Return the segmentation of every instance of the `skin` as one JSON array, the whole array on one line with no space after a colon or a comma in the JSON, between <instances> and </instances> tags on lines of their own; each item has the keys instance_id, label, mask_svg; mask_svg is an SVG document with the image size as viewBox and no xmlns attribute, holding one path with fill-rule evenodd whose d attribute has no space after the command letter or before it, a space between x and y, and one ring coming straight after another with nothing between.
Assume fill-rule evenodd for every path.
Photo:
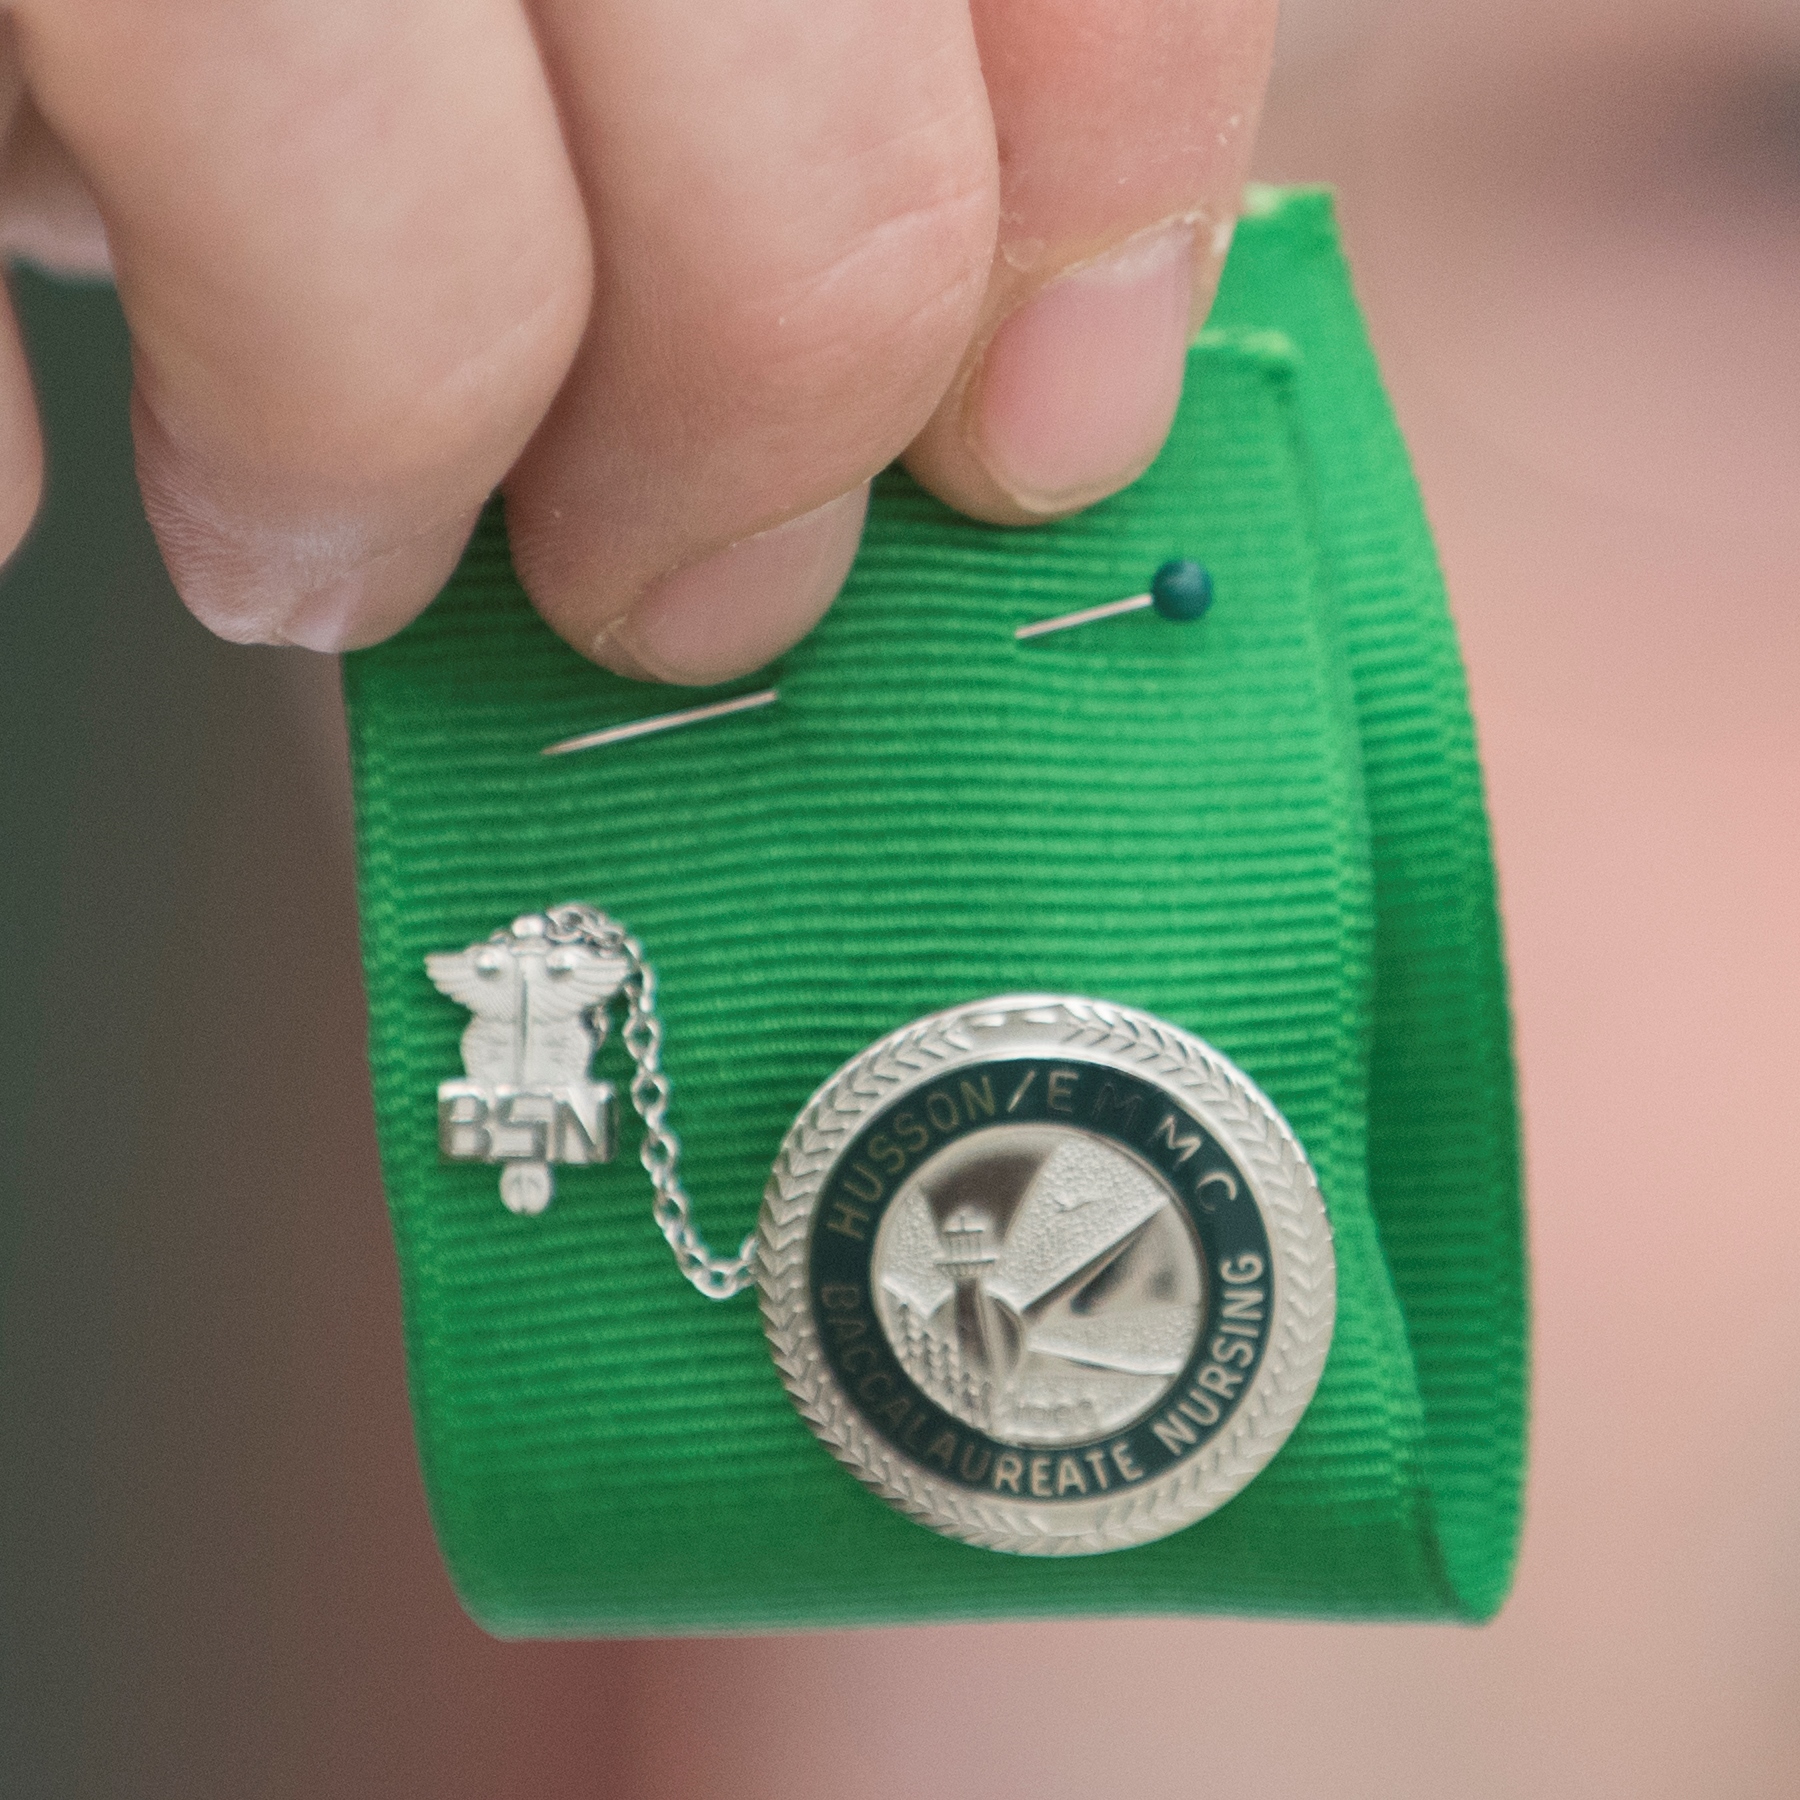
<instances>
[{"instance_id":1,"label":"skin","mask_svg":"<svg viewBox=\"0 0 1800 1800\"><path fill-rule=\"evenodd\" d=\"M239 658L224 682L198 647L130 623L156 585L131 569L79 621L121 640L12 778L38 779L75 745L87 766L67 866L45 871L27 947L105 1003L99 1102L91 1014L74 1007L34 1073L29 1137L9 1147L17 1249L0 1316L0 1567L8 1571L5 1791L208 1800L919 1800L1713 1800L1790 1797L1800 1756L1800 1340L1792 1098L1800 1088L1800 648L1793 496L1800 488L1800 168L1788 71L1800 68L1800 8L1745 0L1290 0L1288 57L1259 149L1260 175L1338 183L1352 263L1434 522L1470 666L1505 904L1526 1107L1535 1320L1532 1479L1518 1594L1490 1629L1236 1619L1064 1620L664 1643L496 1643L461 1614L434 1547L414 1458L390 1240L367 1115L341 728L329 669L309 658ZM97 469L82 504L108 505Z\"/></svg>"},{"instance_id":2,"label":"skin","mask_svg":"<svg viewBox=\"0 0 1800 1800\"><path fill-rule=\"evenodd\" d=\"M1173 415L1187 340L1209 306L1246 167L1271 52L1272 0L621 0L15 0L0 57L0 246L60 269L113 272L134 342L136 451L145 502L175 584L193 613L224 638L335 650L379 642L420 612L452 569L484 500L502 490L519 576L547 621L583 654L627 674L696 685L755 669L803 636L833 599L856 550L870 477L897 457L951 506L1002 525L1054 518L1120 489L1156 455ZM14 320L0 315L0 554L16 548L37 502L42 456Z\"/></svg>"}]
</instances>

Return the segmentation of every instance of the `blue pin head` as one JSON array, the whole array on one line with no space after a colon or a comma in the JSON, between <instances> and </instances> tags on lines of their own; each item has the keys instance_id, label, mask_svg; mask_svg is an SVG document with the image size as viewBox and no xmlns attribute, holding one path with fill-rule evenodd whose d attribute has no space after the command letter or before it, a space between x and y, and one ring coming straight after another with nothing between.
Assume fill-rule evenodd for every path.
<instances>
[{"instance_id":1,"label":"blue pin head","mask_svg":"<svg viewBox=\"0 0 1800 1800\"><path fill-rule=\"evenodd\" d=\"M1178 558L1166 562L1155 571L1150 590L1154 609L1165 619L1178 622L1190 622L1203 617L1213 604L1213 587L1210 575L1198 562L1188 558Z\"/></svg>"}]
</instances>

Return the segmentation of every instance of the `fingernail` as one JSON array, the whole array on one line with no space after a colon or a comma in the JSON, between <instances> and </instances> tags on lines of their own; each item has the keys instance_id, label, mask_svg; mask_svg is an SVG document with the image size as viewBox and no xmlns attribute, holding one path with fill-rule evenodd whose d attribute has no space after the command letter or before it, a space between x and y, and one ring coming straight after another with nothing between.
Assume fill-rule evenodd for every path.
<instances>
[{"instance_id":1,"label":"fingernail","mask_svg":"<svg viewBox=\"0 0 1800 1800\"><path fill-rule=\"evenodd\" d=\"M624 675L698 687L724 681L762 666L804 636L831 605L855 557L867 504L867 484L773 529L742 539L704 561L676 571L654 584L628 613L602 631L591 646L594 659Z\"/></svg>"},{"instance_id":2,"label":"fingernail","mask_svg":"<svg viewBox=\"0 0 1800 1800\"><path fill-rule=\"evenodd\" d=\"M1033 512L1055 513L1118 490L1152 462L1168 433L1180 396L1188 343L1193 231L1185 224L1140 235L1106 257L1057 279L1004 321L984 354L970 428L975 451L998 483L1022 506Z\"/></svg>"}]
</instances>

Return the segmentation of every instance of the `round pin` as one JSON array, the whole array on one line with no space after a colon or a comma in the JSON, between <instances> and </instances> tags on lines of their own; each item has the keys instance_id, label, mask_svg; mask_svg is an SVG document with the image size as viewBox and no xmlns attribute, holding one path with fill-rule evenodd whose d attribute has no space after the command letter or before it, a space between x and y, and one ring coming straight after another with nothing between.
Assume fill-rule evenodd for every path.
<instances>
[{"instance_id":1,"label":"round pin","mask_svg":"<svg viewBox=\"0 0 1800 1800\"><path fill-rule=\"evenodd\" d=\"M866 1485L924 1525L972 1544L1025 1554L1078 1555L1134 1546L1182 1529L1232 1498L1267 1464L1309 1402L1325 1360L1334 1318L1335 1268L1329 1224L1310 1164L1281 1115L1249 1078L1197 1036L1135 1009L1067 996L1014 996L966 1005L922 1019L865 1050L825 1083L791 1128L771 1177L760 1222L759 1275L770 1347L798 1409L827 1446Z\"/></svg>"},{"instance_id":2,"label":"round pin","mask_svg":"<svg viewBox=\"0 0 1800 1800\"><path fill-rule=\"evenodd\" d=\"M1164 619L1185 624L1203 617L1213 604L1213 584L1209 573L1200 563L1185 557L1164 562L1156 571L1147 592L1036 621L1015 628L1014 640L1023 641L1152 608Z\"/></svg>"},{"instance_id":3,"label":"round pin","mask_svg":"<svg viewBox=\"0 0 1800 1800\"><path fill-rule=\"evenodd\" d=\"M1213 599L1213 585L1208 571L1196 561L1182 557L1165 562L1155 571L1150 590L1154 608L1163 618L1176 622L1192 622L1204 616L1210 609Z\"/></svg>"}]
</instances>

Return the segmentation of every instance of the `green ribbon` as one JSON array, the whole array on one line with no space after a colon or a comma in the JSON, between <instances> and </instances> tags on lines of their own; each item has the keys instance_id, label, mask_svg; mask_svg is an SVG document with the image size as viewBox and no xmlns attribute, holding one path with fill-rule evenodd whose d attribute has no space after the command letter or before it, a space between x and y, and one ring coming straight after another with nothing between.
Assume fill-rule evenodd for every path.
<instances>
[{"instance_id":1,"label":"green ribbon","mask_svg":"<svg viewBox=\"0 0 1800 1800\"><path fill-rule=\"evenodd\" d=\"M496 510L431 611L394 641L347 659L376 1114L400 1259L418 1439L443 1552L470 1612L499 1633L616 1634L1026 1615L1193 1611L1484 1619L1503 1599L1515 1554L1524 1430L1525 1300L1510 1037L1486 823L1461 669L1414 483L1357 314L1323 194L1262 194L1243 223L1167 449L1130 491L1074 519L1023 532L967 522L891 470L878 481L862 554L822 627L770 670L777 706L577 756L543 759L545 743L682 702L596 670L538 622L512 575ZM1006 1556L939 1538L859 1487L794 1414L768 1355L754 1301L707 1302L680 1277L654 1224L629 1112L613 1165L558 1170L555 1204L537 1219L503 1210L493 1169L438 1161L434 1087L459 1072L464 1011L432 989L422 960L563 899L590 900L637 932L659 971L676 1126L701 1229L723 1250L754 1224L769 1161L813 1088L871 1040L931 1010L1012 990L1065 991L1135 1004L1200 1034L1244 1067L1285 1112L1317 1167L1334 1226L1339 1283L1337 1336L1316 1399L1270 1467L1218 1514L1146 1548L1056 1562ZM1165 558L1205 561L1219 597L1205 622L1178 626L1146 612L1018 645L1018 623L1139 591ZM625 1082L616 1033L599 1068Z\"/></svg>"}]
</instances>

